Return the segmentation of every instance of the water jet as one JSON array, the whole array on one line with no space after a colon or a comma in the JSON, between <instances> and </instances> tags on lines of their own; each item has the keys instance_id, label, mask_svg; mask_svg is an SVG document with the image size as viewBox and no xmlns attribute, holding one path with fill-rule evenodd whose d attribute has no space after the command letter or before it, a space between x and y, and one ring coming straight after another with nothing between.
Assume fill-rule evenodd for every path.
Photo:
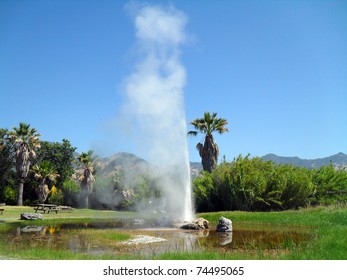
<instances>
[{"instance_id":1,"label":"water jet","mask_svg":"<svg viewBox=\"0 0 347 280\"><path fill-rule=\"evenodd\" d=\"M184 14L171 6L167 8L149 5L134 8L131 12L134 17L135 32L137 41L136 47L139 53L139 60L135 63L133 72L126 78L124 88L126 99L124 107L125 118L131 121L131 125L136 134L137 144L145 158L158 167L160 175L159 180L162 187L163 199L162 203L163 207L173 218L182 221L192 221L194 217L192 202L192 198L190 172L187 139L187 129L185 117L183 91L186 78L186 71L180 60L181 48L187 37L185 30L187 19Z\"/></svg>"}]
</instances>

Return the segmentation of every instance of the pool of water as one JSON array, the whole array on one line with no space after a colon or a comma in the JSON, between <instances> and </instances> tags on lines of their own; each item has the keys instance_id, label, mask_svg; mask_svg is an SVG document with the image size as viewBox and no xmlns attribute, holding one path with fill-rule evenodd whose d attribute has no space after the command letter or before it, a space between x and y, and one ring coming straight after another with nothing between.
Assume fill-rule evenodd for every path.
<instances>
[{"instance_id":1,"label":"pool of water","mask_svg":"<svg viewBox=\"0 0 347 280\"><path fill-rule=\"evenodd\" d=\"M48 225L38 226L15 226L7 231L0 234L0 239L7 242L14 251L30 247L40 248L60 249L92 255L102 255L127 254L145 257L150 257L168 252L195 252L205 250L210 250L224 252L236 250L248 251L271 250L280 252L291 246L309 241L310 235L310 228L292 227L237 223L233 223L233 232L227 233L216 232L214 225L208 230L183 230L173 227L154 227L141 221L121 221L66 224L55 226ZM130 235L130 239L122 241L115 241L110 238L115 233L125 233Z\"/></svg>"}]
</instances>

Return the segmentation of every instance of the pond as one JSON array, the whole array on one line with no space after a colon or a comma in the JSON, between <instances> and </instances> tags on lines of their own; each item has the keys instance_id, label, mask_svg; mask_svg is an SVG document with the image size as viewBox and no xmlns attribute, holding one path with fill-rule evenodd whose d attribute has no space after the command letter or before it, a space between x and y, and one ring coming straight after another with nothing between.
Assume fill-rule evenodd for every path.
<instances>
[{"instance_id":1,"label":"pond","mask_svg":"<svg viewBox=\"0 0 347 280\"><path fill-rule=\"evenodd\" d=\"M268 254L280 254L289 248L309 241L311 235L309 228L266 225L242 223L234 223L232 233L218 233L214 224L209 230L184 230L173 227L155 227L142 221L131 221L119 220L110 222L70 223L54 226L49 224L40 226L14 226L8 230L1 232L0 237L1 241L5 241L14 251L29 248L48 248L54 250L66 250L72 252L87 254L92 256L113 255L127 255L145 258L149 258L170 252L196 252L206 250L210 250L222 252L243 251L249 253L262 251Z\"/></svg>"}]
</instances>

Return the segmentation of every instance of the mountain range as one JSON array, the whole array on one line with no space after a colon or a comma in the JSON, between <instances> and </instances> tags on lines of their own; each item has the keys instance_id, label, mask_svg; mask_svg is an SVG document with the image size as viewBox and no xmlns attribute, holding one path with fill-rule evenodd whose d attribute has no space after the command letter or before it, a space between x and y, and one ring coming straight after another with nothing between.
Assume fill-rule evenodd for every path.
<instances>
[{"instance_id":1,"label":"mountain range","mask_svg":"<svg viewBox=\"0 0 347 280\"><path fill-rule=\"evenodd\" d=\"M329 165L331 163L334 167L339 169L342 168L347 167L347 155L341 152L339 153L328 157L313 159L302 159L298 157L288 157L278 156L274 154L268 154L262 157L261 158L265 161L271 161L275 163L276 164L290 164L294 166L298 166L303 167L310 169L319 168L323 166Z\"/></svg>"},{"instance_id":2,"label":"mountain range","mask_svg":"<svg viewBox=\"0 0 347 280\"><path fill-rule=\"evenodd\" d=\"M99 159L98 163L99 169L98 173L102 176L109 176L115 173L115 171L121 169L129 171L134 174L138 174L152 172L157 169L157 168L148 162L140 158L133 154L121 152L111 156ZM311 159L302 159L298 157L287 157L275 155L271 153L261 157L264 161L271 161L277 164L291 164L291 165L303 167L311 169L331 164L338 169L347 168L347 155L343 153L339 153L328 157L323 158ZM202 166L200 162L191 162L190 164L191 174L193 178L199 175L202 169Z\"/></svg>"}]
</instances>

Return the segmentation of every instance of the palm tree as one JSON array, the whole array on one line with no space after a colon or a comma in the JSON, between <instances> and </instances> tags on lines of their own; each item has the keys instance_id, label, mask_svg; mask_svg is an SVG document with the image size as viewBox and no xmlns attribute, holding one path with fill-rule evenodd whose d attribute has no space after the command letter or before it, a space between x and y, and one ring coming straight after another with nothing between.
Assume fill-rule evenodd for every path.
<instances>
[{"instance_id":1,"label":"palm tree","mask_svg":"<svg viewBox=\"0 0 347 280\"><path fill-rule=\"evenodd\" d=\"M203 118L197 118L190 123L195 127L195 131L189 131L187 135L192 135L196 136L199 132L205 134L205 138L203 143L199 142L196 147L202 160L203 170L210 172L216 168L219 154L219 150L218 146L214 141L212 133L216 131L220 134L225 133L223 132L228 132L228 128L224 127L229 123L226 119L221 118L217 118L217 113L212 113L212 116L209 112L205 112Z\"/></svg>"},{"instance_id":2,"label":"palm tree","mask_svg":"<svg viewBox=\"0 0 347 280\"><path fill-rule=\"evenodd\" d=\"M60 176L55 171L52 164L50 162L46 161L42 161L39 165L34 165L33 168L34 176L39 180L39 184L35 190L39 200L39 202L44 203L46 200L50 191L48 187L48 185L49 181L53 182Z\"/></svg>"},{"instance_id":3,"label":"palm tree","mask_svg":"<svg viewBox=\"0 0 347 280\"><path fill-rule=\"evenodd\" d=\"M32 160L36 157L36 150L40 148L40 142L39 136L42 136L37 133L36 129L30 127L30 125L21 122L18 128L14 126L13 131L9 131L9 138L12 142L14 146L15 152L15 156L16 170L18 182L18 198L17 205L22 207L23 203L23 192L24 184L28 175L28 174Z\"/></svg>"},{"instance_id":4,"label":"palm tree","mask_svg":"<svg viewBox=\"0 0 347 280\"><path fill-rule=\"evenodd\" d=\"M82 193L84 201L84 206L85 208L89 208L89 198L93 191L93 184L95 181L95 179L93 175L95 164L95 159L92 151L88 151L87 153L83 152L79 155L77 159L81 167L81 169L79 170L79 174L80 173L78 178L81 184Z\"/></svg>"}]
</instances>

